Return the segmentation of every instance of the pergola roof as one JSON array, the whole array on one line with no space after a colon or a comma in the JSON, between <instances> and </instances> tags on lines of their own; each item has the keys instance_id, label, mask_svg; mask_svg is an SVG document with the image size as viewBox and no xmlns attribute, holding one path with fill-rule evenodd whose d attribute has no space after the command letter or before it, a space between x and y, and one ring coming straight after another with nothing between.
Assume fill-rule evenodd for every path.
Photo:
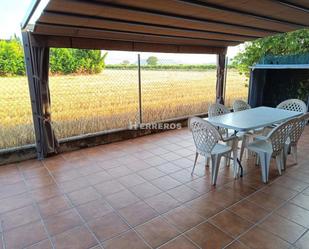
<instances>
[{"instance_id":1,"label":"pergola roof","mask_svg":"<svg viewBox=\"0 0 309 249\"><path fill-rule=\"evenodd\" d=\"M309 0L291 0L287 1L261 0L257 1L245 0L151 0L50 0L34 26L33 33L53 37L48 39L51 46L92 47L102 46L93 40L105 40L105 46L110 46L115 49L134 50L138 47L147 50L151 47L155 50L160 50L168 46L178 52L182 49L195 47L200 49L205 48L219 48L236 45L243 42L283 32L309 27ZM156 48L152 47L153 43L161 46ZM82 39L75 38L92 39L92 42ZM55 37L64 37L56 40Z\"/></svg>"}]
</instances>

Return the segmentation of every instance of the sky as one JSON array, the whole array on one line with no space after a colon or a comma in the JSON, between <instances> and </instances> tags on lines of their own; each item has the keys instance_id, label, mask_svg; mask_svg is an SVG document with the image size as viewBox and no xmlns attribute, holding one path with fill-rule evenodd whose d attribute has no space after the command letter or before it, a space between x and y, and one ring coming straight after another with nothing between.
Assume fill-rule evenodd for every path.
<instances>
[{"instance_id":1,"label":"sky","mask_svg":"<svg viewBox=\"0 0 309 249\"><path fill-rule=\"evenodd\" d=\"M30 5L33 0L0 0L0 39L8 39L15 34L21 37L20 25ZM194 54L179 54L157 53L140 53L142 60L146 60L149 56L153 55L157 57L160 62L166 63L170 63L195 64L209 64L216 63L216 55ZM108 64L115 64L120 63L127 59L131 63L135 63L137 60L137 52L108 51L108 54L105 61ZM229 47L228 50L227 55L229 59L233 58L243 47L242 43L241 45L233 47ZM49 0L44 0L41 2L47 3Z\"/></svg>"}]
</instances>

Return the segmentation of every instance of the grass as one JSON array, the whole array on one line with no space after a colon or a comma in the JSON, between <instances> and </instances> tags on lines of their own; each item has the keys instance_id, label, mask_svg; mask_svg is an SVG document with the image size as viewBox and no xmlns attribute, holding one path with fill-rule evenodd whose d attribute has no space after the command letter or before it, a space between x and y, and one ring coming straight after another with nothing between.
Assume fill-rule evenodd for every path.
<instances>
[{"instance_id":1,"label":"grass","mask_svg":"<svg viewBox=\"0 0 309 249\"><path fill-rule=\"evenodd\" d=\"M62 138L111 129L128 127L129 122L138 122L138 78L136 70L114 70L106 69L103 73L96 75L50 76L50 86L52 106L52 119L58 138ZM150 122L207 112L209 104L215 101L216 70L198 71L175 71L165 70L163 71L142 71L142 105L143 122ZM34 142L30 102L26 77L0 78L0 149L23 145ZM229 70L227 80L226 99L227 105L231 105L232 101L237 98L246 99L248 90L245 86L246 79L233 70Z\"/></svg>"}]
</instances>

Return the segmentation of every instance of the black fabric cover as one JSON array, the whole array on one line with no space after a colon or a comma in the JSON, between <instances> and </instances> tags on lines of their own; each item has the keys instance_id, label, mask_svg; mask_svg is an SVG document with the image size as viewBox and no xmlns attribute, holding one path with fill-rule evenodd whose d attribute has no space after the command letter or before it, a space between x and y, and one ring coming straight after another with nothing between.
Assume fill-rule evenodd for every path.
<instances>
[{"instance_id":1,"label":"black fabric cover","mask_svg":"<svg viewBox=\"0 0 309 249\"><path fill-rule=\"evenodd\" d=\"M307 102L309 93L309 84L306 82L309 82L309 69L272 69L255 69L251 71L250 80L249 92L249 96L248 103L253 107L262 106L266 106L275 107L281 102L287 99L294 98L302 99L303 101ZM302 93L299 93L300 89L302 89ZM304 89L304 84L306 89Z\"/></svg>"}]
</instances>

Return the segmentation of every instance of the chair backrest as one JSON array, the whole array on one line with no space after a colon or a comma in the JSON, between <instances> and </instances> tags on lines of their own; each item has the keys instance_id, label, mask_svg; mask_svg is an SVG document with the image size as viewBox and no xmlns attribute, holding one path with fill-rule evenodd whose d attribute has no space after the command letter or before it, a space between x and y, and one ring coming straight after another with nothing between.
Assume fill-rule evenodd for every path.
<instances>
[{"instance_id":1,"label":"chair backrest","mask_svg":"<svg viewBox=\"0 0 309 249\"><path fill-rule=\"evenodd\" d=\"M230 110L228 108L221 104L217 103L210 105L208 111L208 116L211 117L219 116L227 113L230 113Z\"/></svg>"},{"instance_id":2,"label":"chair backrest","mask_svg":"<svg viewBox=\"0 0 309 249\"><path fill-rule=\"evenodd\" d=\"M296 122L294 123L293 128L289 137L290 137L290 141L292 145L298 144L297 143L300 138L302 134L309 119L309 113L306 113L304 114L298 118Z\"/></svg>"},{"instance_id":3,"label":"chair backrest","mask_svg":"<svg viewBox=\"0 0 309 249\"><path fill-rule=\"evenodd\" d=\"M278 108L293 111L302 112L300 113L305 113L307 112L307 108L306 104L302 100L296 99L289 99L280 103L277 107Z\"/></svg>"},{"instance_id":4,"label":"chair backrest","mask_svg":"<svg viewBox=\"0 0 309 249\"><path fill-rule=\"evenodd\" d=\"M217 129L208 122L198 117L193 117L189 119L189 128L192 132L193 138L197 151L198 152L202 154L206 154L210 153L221 137Z\"/></svg>"},{"instance_id":5,"label":"chair backrest","mask_svg":"<svg viewBox=\"0 0 309 249\"><path fill-rule=\"evenodd\" d=\"M293 127L298 120L298 118L293 118L281 124L275 128L268 134L267 139L271 141L273 152L274 156L275 155L279 154L282 150L284 146L286 141L290 135L293 128Z\"/></svg>"},{"instance_id":6,"label":"chair backrest","mask_svg":"<svg viewBox=\"0 0 309 249\"><path fill-rule=\"evenodd\" d=\"M251 109L251 106L249 104L242 100L235 100L233 104L233 108L234 112L242 111L244 110Z\"/></svg>"}]
</instances>

